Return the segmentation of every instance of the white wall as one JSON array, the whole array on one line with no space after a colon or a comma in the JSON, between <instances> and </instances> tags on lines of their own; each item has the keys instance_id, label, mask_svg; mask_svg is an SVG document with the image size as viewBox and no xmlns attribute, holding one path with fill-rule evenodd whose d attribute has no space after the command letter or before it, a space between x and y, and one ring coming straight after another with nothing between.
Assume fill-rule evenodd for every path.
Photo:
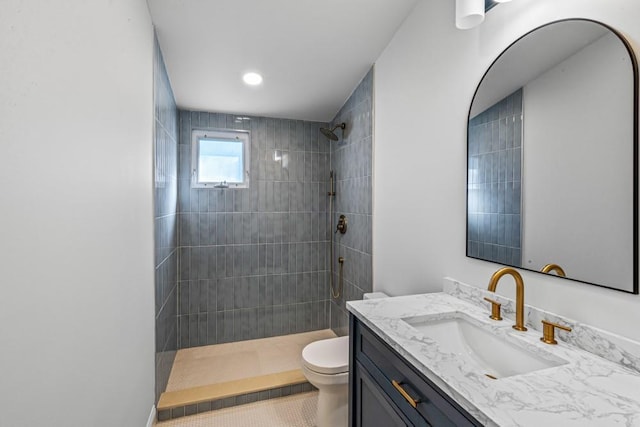
<instances>
[{"instance_id":1,"label":"white wall","mask_svg":"<svg viewBox=\"0 0 640 427\"><path fill-rule=\"evenodd\" d=\"M4 426L144 426L154 401L154 331L152 175L152 28L145 0L117 0L103 1L61 0L56 2L8 0L0 2L0 233L0 424Z\"/></svg>"},{"instance_id":2,"label":"white wall","mask_svg":"<svg viewBox=\"0 0 640 427\"><path fill-rule=\"evenodd\" d=\"M456 30L454 23L454 2L450 0L422 0L407 19L376 64L375 100L374 243L374 290L396 295L441 290L441 278L448 275L483 288L498 265L465 258L466 124L469 106L476 86L492 60L514 40L535 27L556 19L578 17L600 20L622 31L634 42L640 40L640 3L632 0L518 0L492 8L481 27L466 31ZM640 339L640 297L525 271L526 302L636 339ZM498 293L512 297L514 286L510 283L499 284Z\"/></svg>"},{"instance_id":3,"label":"white wall","mask_svg":"<svg viewBox=\"0 0 640 427\"><path fill-rule=\"evenodd\" d=\"M633 235L630 231L633 223L633 145L633 73L627 50L615 35L609 34L586 47L527 84L523 92L524 121L523 166L523 218L522 261L524 267L538 271L547 263L557 263L573 278L631 291L633 287Z\"/></svg>"}]
</instances>

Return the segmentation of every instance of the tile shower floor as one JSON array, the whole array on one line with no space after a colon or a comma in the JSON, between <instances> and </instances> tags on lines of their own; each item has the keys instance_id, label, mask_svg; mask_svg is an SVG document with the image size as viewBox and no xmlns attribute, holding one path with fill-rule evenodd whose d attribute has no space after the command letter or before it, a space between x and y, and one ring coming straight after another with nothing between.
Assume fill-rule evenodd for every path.
<instances>
[{"instance_id":1,"label":"tile shower floor","mask_svg":"<svg viewBox=\"0 0 640 427\"><path fill-rule=\"evenodd\" d=\"M318 391L305 393L238 406L167 421L153 424L159 427L284 427L311 427L315 426Z\"/></svg>"},{"instance_id":2,"label":"tile shower floor","mask_svg":"<svg viewBox=\"0 0 640 427\"><path fill-rule=\"evenodd\" d=\"M190 348L178 350L172 369L166 390L168 392L270 374L288 371L301 368L301 353L303 348L311 342L336 336L330 329L303 333L237 342Z\"/></svg>"}]
</instances>

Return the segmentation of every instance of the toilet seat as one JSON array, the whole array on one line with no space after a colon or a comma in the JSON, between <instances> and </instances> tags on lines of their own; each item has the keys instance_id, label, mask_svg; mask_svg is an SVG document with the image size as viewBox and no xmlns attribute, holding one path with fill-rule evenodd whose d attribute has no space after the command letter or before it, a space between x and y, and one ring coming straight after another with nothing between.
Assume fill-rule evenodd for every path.
<instances>
[{"instance_id":1,"label":"toilet seat","mask_svg":"<svg viewBox=\"0 0 640 427\"><path fill-rule=\"evenodd\" d=\"M329 375L344 373L349 371L349 336L326 339L308 344L302 351L302 357L304 365L311 371L322 374Z\"/></svg>"}]
</instances>

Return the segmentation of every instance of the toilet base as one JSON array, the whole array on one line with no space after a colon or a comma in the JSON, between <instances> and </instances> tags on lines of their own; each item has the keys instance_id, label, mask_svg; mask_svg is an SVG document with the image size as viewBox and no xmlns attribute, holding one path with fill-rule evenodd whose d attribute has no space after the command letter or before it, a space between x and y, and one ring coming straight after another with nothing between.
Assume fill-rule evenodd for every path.
<instances>
[{"instance_id":1,"label":"toilet base","mask_svg":"<svg viewBox=\"0 0 640 427\"><path fill-rule=\"evenodd\" d=\"M317 420L317 427L347 427L348 423L348 384L338 385L326 386L320 389L318 397Z\"/></svg>"},{"instance_id":2,"label":"toilet base","mask_svg":"<svg viewBox=\"0 0 640 427\"><path fill-rule=\"evenodd\" d=\"M349 336L340 337L317 341L309 344L302 350L302 371L309 382L319 390L316 421L318 427L348 427L348 391L349 369Z\"/></svg>"}]
</instances>

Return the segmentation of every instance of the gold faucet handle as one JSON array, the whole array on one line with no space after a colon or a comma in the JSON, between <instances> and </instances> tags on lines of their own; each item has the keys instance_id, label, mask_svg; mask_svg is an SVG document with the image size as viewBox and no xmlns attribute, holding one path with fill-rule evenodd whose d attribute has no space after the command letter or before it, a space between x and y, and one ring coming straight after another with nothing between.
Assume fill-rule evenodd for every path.
<instances>
[{"instance_id":1,"label":"gold faucet handle","mask_svg":"<svg viewBox=\"0 0 640 427\"><path fill-rule=\"evenodd\" d=\"M484 300L490 303L491 303L491 314L489 317L494 320L498 321L502 320L501 313L501 303L498 302L487 297L484 297Z\"/></svg>"},{"instance_id":2,"label":"gold faucet handle","mask_svg":"<svg viewBox=\"0 0 640 427\"><path fill-rule=\"evenodd\" d=\"M543 319L542 321L543 327L543 336L539 339L543 342L547 344L554 345L558 343L555 339L555 328L557 328L570 332L573 330L569 327L552 322L547 321Z\"/></svg>"}]
</instances>

